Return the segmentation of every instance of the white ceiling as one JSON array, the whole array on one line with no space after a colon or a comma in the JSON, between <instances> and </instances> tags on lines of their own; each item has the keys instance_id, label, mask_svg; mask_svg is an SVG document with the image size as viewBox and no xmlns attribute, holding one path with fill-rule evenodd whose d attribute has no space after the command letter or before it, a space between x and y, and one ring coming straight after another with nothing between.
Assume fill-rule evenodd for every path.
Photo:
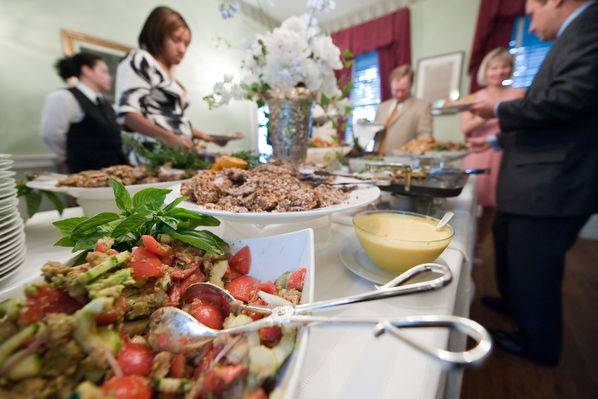
<instances>
[{"instance_id":1,"label":"white ceiling","mask_svg":"<svg viewBox=\"0 0 598 399\"><path fill-rule=\"evenodd\" d=\"M251 5L257 7L261 6L267 15L278 21L282 21L291 16L303 14L307 11L307 0L241 0ZM360 9L364 9L382 3L388 2L388 0L335 0L336 6L334 10L323 14L318 17L319 23L324 23L335 20L352 13Z\"/></svg>"}]
</instances>

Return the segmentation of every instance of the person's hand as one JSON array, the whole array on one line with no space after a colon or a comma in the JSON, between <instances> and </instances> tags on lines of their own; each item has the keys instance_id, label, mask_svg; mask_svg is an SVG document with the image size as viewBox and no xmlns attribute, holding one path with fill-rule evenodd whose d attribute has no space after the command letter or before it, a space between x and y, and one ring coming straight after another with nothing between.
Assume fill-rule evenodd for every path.
<instances>
[{"instance_id":1,"label":"person's hand","mask_svg":"<svg viewBox=\"0 0 598 399\"><path fill-rule=\"evenodd\" d=\"M490 148L490 144L487 140L486 137L474 137L466 139L466 142L471 149L474 153L481 152L488 150Z\"/></svg>"},{"instance_id":2,"label":"person's hand","mask_svg":"<svg viewBox=\"0 0 598 399\"><path fill-rule=\"evenodd\" d=\"M182 148L188 150L190 150L193 146L192 140L183 135L179 135L172 133L171 133L163 140L167 143L166 144L173 148Z\"/></svg>"},{"instance_id":3,"label":"person's hand","mask_svg":"<svg viewBox=\"0 0 598 399\"><path fill-rule=\"evenodd\" d=\"M477 103L470 108L469 111L478 116L482 118L487 119L495 118L494 109L497 101L491 100L484 100Z\"/></svg>"}]
</instances>

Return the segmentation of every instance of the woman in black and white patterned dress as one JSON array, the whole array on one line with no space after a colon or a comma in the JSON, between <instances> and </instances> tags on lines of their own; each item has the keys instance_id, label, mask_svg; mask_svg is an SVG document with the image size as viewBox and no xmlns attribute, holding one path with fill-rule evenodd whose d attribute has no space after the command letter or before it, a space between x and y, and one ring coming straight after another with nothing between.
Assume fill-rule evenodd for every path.
<instances>
[{"instance_id":1,"label":"woman in black and white patterned dress","mask_svg":"<svg viewBox=\"0 0 598 399\"><path fill-rule=\"evenodd\" d=\"M116 103L118 120L128 130L135 132L138 139L151 148L155 140L160 140L172 147L192 148L192 137L222 145L227 141L219 141L193 127L185 114L188 103L185 88L173 77L173 68L182 61L191 40L191 30L179 13L167 7L157 7L149 15L138 38L140 49L132 50L118 66L116 77ZM138 155L131 153L130 161L135 164L139 163Z\"/></svg>"}]
</instances>

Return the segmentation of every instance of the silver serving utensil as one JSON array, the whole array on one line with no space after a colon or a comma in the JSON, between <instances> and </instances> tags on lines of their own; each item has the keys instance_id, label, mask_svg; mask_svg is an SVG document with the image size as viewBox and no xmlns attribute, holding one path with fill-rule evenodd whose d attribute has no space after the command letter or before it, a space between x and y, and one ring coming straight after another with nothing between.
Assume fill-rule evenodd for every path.
<instances>
[{"instance_id":1,"label":"silver serving utensil","mask_svg":"<svg viewBox=\"0 0 598 399\"><path fill-rule=\"evenodd\" d=\"M243 304L221 287L208 283L198 283L190 286L182 296L183 303L192 302L194 298L208 299L228 310L247 310L263 313L270 313L270 316L242 326L224 330L214 330L202 324L186 312L174 307L163 307L154 312L150 319L150 332L147 338L154 349L175 352L181 352L197 349L223 334L235 334L254 331L275 325L301 324L327 324L376 325L375 334L379 336L386 332L402 340L417 350L451 367L478 364L489 354L491 348L490 337L482 326L468 319L454 316L413 316L386 320L378 318L346 317L326 317L309 315L308 312L354 303L437 289L451 282L452 276L449 268L441 264L429 263L416 266L373 291L346 297L292 306L279 306L272 308ZM474 348L463 352L452 352L426 346L406 336L397 328L438 327L453 328L466 334L475 340L477 344ZM428 272L440 273L438 278L422 282L401 285L417 275Z\"/></svg>"},{"instance_id":2,"label":"silver serving utensil","mask_svg":"<svg viewBox=\"0 0 598 399\"><path fill-rule=\"evenodd\" d=\"M362 326L375 325L375 335L379 336L386 332L408 344L415 349L451 367L458 367L479 364L492 351L491 339L487 331L480 325L472 320L455 316L440 316L436 315L399 317L387 320L369 317L328 317L297 314L297 309L291 306L280 306L273 309L270 316L248 324L223 330L217 330L207 327L185 312L180 309L172 307L164 307L155 311L150 318L150 331L148 335L148 340L153 349L157 351L166 351L178 353L198 349L219 336L229 334L237 334L256 331L262 328L277 325L308 325L312 323L338 325L353 325ZM447 351L443 349L431 348L403 334L398 328L415 328L429 327L443 327L454 328L472 338L477 343L474 347L466 351L456 352Z\"/></svg>"},{"instance_id":3,"label":"silver serving utensil","mask_svg":"<svg viewBox=\"0 0 598 399\"><path fill-rule=\"evenodd\" d=\"M439 221L435 228L435 230L439 231L440 230L454 217L454 213L449 211L450 212L446 212L442 218Z\"/></svg>"},{"instance_id":4,"label":"silver serving utensil","mask_svg":"<svg viewBox=\"0 0 598 399\"><path fill-rule=\"evenodd\" d=\"M294 308L301 313L330 308L348 304L380 299L438 289L448 284L452 279L452 274L449 268L443 264L429 263L416 266L381 287L376 287L376 290L350 296L297 305ZM219 305L227 312L236 308L262 313L271 313L268 307L252 305L246 305L239 301L223 288L207 282L202 282L190 285L182 295L182 303L190 303L195 298L207 298ZM423 282L401 285L415 276L427 272L436 272L441 276Z\"/></svg>"},{"instance_id":5,"label":"silver serving utensil","mask_svg":"<svg viewBox=\"0 0 598 399\"><path fill-rule=\"evenodd\" d=\"M251 305L245 304L241 301L238 300L226 290L214 284L207 282L191 284L182 295L181 300L184 304L190 303L197 298L208 299L214 303L218 304L227 313L232 312L237 313L244 310L258 313L269 314L271 313L271 309L265 306Z\"/></svg>"}]
</instances>

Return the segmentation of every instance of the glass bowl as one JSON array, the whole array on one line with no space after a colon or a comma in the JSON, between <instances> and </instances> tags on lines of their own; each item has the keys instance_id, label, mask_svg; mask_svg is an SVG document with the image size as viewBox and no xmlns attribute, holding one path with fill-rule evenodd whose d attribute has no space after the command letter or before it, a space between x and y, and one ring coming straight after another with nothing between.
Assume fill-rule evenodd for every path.
<instances>
[{"instance_id":1,"label":"glass bowl","mask_svg":"<svg viewBox=\"0 0 598 399\"><path fill-rule=\"evenodd\" d=\"M398 275L419 264L433 262L448 246L454 234L453 228L447 224L439 231L435 231L435 227L439 221L438 219L416 213L390 210L378 210L376 211L367 211L356 214L353 219L353 225L359 241L367 256L379 267L391 273Z\"/></svg>"}]
</instances>

